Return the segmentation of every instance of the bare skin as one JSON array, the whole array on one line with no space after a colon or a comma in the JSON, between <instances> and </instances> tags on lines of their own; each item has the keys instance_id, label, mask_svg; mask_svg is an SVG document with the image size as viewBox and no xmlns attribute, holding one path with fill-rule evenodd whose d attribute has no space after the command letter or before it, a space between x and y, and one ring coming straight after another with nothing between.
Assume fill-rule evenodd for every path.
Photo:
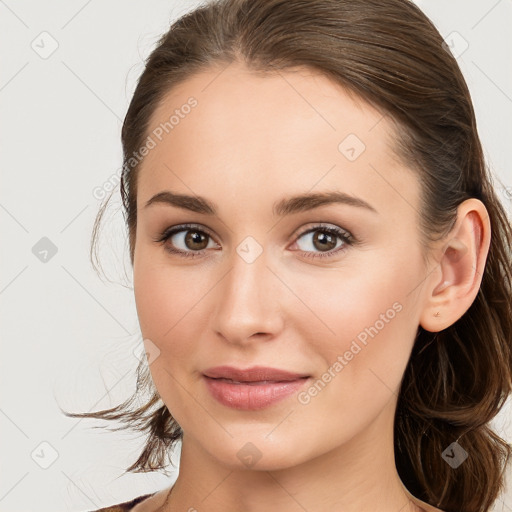
<instances>
[{"instance_id":1,"label":"bare skin","mask_svg":"<svg viewBox=\"0 0 512 512\"><path fill-rule=\"evenodd\" d=\"M161 508L170 503L169 498L174 484L161 490L154 495L140 503L133 508L133 512L160 512L164 510L172 510L169 508ZM416 498L404 487L405 494L409 497L410 503L408 506L410 508L404 507L404 510L413 510L423 512L443 512L436 508ZM412 508L414 506L417 508Z\"/></svg>"},{"instance_id":2,"label":"bare skin","mask_svg":"<svg viewBox=\"0 0 512 512\"><path fill-rule=\"evenodd\" d=\"M419 185L416 175L393 155L393 124L367 103L357 101L322 75L304 69L262 77L237 64L202 72L173 89L158 106L148 134L193 96L198 103L144 158L138 182L138 215L134 263L134 290L141 331L149 354L152 378L162 399L184 432L179 475L169 500L169 486L136 507L135 512L171 511L320 512L383 512L440 511L410 495L397 474L393 450L393 421L399 387L419 325L433 333L449 326L464 314L477 295L490 242L490 225L484 205L474 198L459 206L458 220L451 233L432 250L425 264L419 240ZM207 390L202 373L209 367L226 364L246 368L257 364L311 375L311 384L323 378L322 390L293 395L259 411L240 411L217 402ZM374 210L348 204L334 203L282 216L273 213L273 204L293 195L337 191L365 200ZM165 190L204 198L216 204L218 212L212 216L157 202L145 207L147 200ZM350 246L334 234L327 249L314 235L326 235L323 226L348 231L358 242ZM164 243L154 241L165 229L186 223L198 225L174 235ZM250 467L239 455L254 444L259 459ZM250 236L249 254L259 254L250 264L237 249ZM205 238L201 249L184 237L199 230ZM357 353L353 345L371 325L375 328ZM196 256L188 257L167 251L171 247ZM345 363L334 367L340 356Z\"/></svg>"}]
</instances>

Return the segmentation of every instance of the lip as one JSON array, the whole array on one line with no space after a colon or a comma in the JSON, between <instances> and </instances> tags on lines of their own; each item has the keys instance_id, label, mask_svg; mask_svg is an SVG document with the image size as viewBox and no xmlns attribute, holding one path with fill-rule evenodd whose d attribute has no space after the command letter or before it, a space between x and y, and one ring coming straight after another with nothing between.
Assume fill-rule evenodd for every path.
<instances>
[{"instance_id":1,"label":"lip","mask_svg":"<svg viewBox=\"0 0 512 512\"><path fill-rule=\"evenodd\" d=\"M240 369L230 366L220 366L216 367L213 367L203 372L204 375L211 378L222 378L240 382L275 381L273 382L292 381L305 377L309 377L310 375L295 373L285 370L261 366L255 366L245 369Z\"/></svg>"},{"instance_id":2,"label":"lip","mask_svg":"<svg viewBox=\"0 0 512 512\"><path fill-rule=\"evenodd\" d=\"M203 374L207 389L216 400L226 406L241 410L259 410L284 399L298 391L309 379L309 375L294 373L284 370L258 366L245 369L240 369L228 366L221 366L206 370Z\"/></svg>"}]
</instances>

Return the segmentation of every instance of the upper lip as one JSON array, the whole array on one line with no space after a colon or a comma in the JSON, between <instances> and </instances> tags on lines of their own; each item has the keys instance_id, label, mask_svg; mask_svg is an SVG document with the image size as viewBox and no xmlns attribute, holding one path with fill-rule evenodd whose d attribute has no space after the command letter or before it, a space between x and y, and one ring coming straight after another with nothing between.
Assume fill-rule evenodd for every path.
<instances>
[{"instance_id":1,"label":"upper lip","mask_svg":"<svg viewBox=\"0 0 512 512\"><path fill-rule=\"evenodd\" d=\"M224 378L239 382L277 381L291 381L306 377L310 377L306 374L301 374L274 368L259 366L255 366L244 369L240 369L229 366L216 366L218 367L213 367L203 372L204 375L211 378Z\"/></svg>"}]
</instances>

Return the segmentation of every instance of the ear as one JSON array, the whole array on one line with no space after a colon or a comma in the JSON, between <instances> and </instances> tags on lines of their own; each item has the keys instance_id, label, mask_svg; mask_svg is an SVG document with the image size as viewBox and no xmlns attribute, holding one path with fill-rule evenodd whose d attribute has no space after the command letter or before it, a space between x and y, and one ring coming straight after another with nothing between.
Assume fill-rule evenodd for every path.
<instances>
[{"instance_id":1,"label":"ear","mask_svg":"<svg viewBox=\"0 0 512 512\"><path fill-rule=\"evenodd\" d=\"M491 240L491 227L487 210L482 202L475 198L469 198L459 205L457 212L457 219L455 225L447 236L443 238L441 247L435 250L434 258L437 263L433 271L429 273L427 284L424 306L420 317L420 324L426 331L435 332L443 330L456 322L469 308L477 296L480 287Z\"/></svg>"}]
</instances>

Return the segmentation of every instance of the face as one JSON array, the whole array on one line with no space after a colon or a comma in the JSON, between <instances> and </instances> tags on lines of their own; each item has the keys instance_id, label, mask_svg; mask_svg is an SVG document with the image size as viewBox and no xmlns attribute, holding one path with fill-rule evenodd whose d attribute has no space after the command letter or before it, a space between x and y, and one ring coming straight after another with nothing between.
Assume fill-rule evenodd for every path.
<instances>
[{"instance_id":1,"label":"face","mask_svg":"<svg viewBox=\"0 0 512 512\"><path fill-rule=\"evenodd\" d=\"M172 90L155 110L148 133L153 141L138 174L138 216L134 257L134 290L140 326L150 358L150 371L160 396L185 433L184 440L226 467L242 467L244 450L254 450L261 468L276 469L296 465L333 450L342 450L364 434L376 442L388 441L398 391L419 324L424 268L418 230L419 185L416 176L393 155L393 125L379 112L318 73L302 69L262 77L235 63L225 69L202 72ZM283 370L306 377L286 383L237 384L205 378L208 369L226 365L241 369L260 366ZM191 196L191 200L171 201L169 195L146 203L162 192ZM302 195L319 195L311 200L291 200ZM198 197L211 208L199 208ZM279 400L268 400L271 394L279 395Z\"/></svg>"}]
</instances>

